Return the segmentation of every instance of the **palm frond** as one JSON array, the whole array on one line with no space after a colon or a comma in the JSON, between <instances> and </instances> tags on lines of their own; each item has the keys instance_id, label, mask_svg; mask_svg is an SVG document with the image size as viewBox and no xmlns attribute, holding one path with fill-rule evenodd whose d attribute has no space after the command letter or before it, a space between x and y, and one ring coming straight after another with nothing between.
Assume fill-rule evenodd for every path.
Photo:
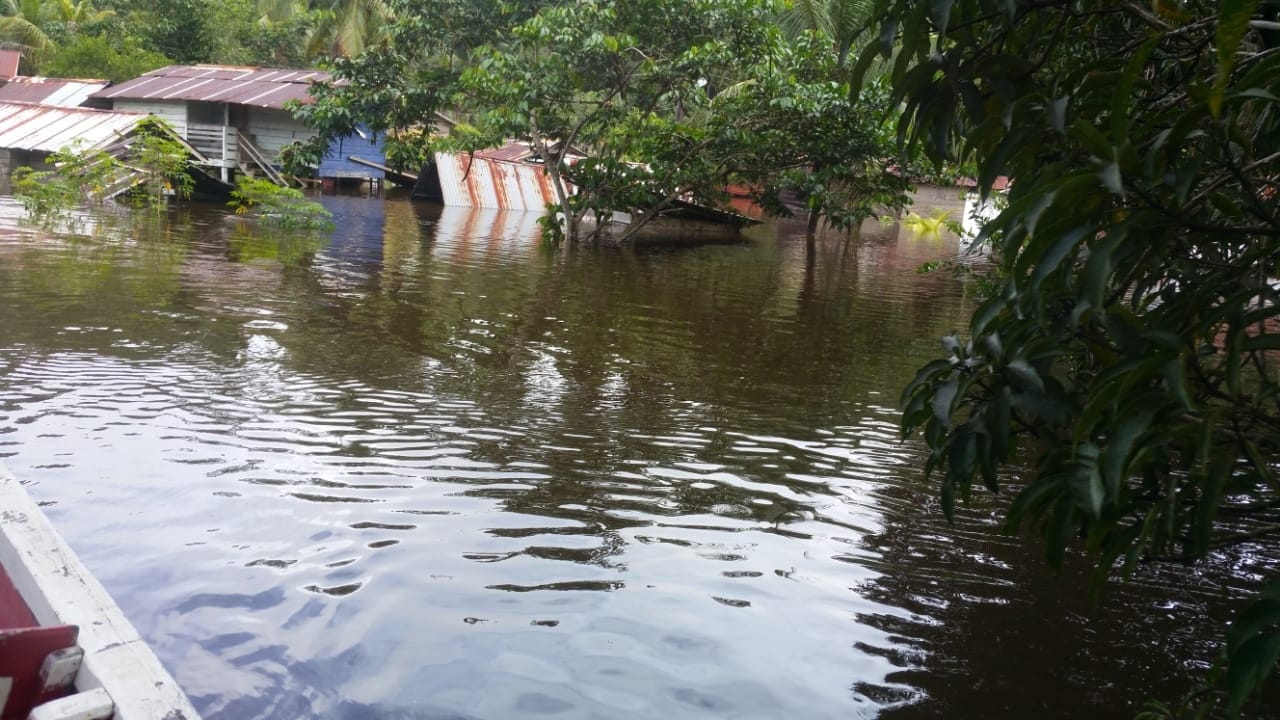
<instances>
[{"instance_id":1,"label":"palm frond","mask_svg":"<svg viewBox=\"0 0 1280 720\"><path fill-rule=\"evenodd\" d=\"M335 0L329 7L322 11L308 38L307 51L312 56L323 54L354 56L386 35L391 16L390 7L382 0Z\"/></svg>"},{"instance_id":2,"label":"palm frond","mask_svg":"<svg viewBox=\"0 0 1280 720\"><path fill-rule=\"evenodd\" d=\"M839 42L850 42L867 31L868 25L874 13L874 8L872 0L840 0L832 3L832 17L833 27L835 31L834 36Z\"/></svg>"},{"instance_id":3,"label":"palm frond","mask_svg":"<svg viewBox=\"0 0 1280 720\"><path fill-rule=\"evenodd\" d=\"M830 10L831 0L790 0L779 18L779 25L788 37L795 38L806 32L818 32L834 37L835 33Z\"/></svg>"},{"instance_id":4,"label":"palm frond","mask_svg":"<svg viewBox=\"0 0 1280 720\"><path fill-rule=\"evenodd\" d=\"M305 10L305 4L300 3L296 0L257 0L256 7L264 20L275 22L289 19L299 12Z\"/></svg>"},{"instance_id":5,"label":"palm frond","mask_svg":"<svg viewBox=\"0 0 1280 720\"><path fill-rule=\"evenodd\" d=\"M53 49L54 45L50 38L36 25L25 18L14 16L0 18L0 41L11 43L35 50L45 51Z\"/></svg>"},{"instance_id":6,"label":"palm frond","mask_svg":"<svg viewBox=\"0 0 1280 720\"><path fill-rule=\"evenodd\" d=\"M720 90L715 96L727 99L732 99L743 95L759 84L755 78L734 83Z\"/></svg>"},{"instance_id":7,"label":"palm frond","mask_svg":"<svg viewBox=\"0 0 1280 720\"><path fill-rule=\"evenodd\" d=\"M0 44L19 49L32 66L37 66L45 57L53 52L56 48L51 39L36 25L25 18L17 16L0 17Z\"/></svg>"}]
</instances>

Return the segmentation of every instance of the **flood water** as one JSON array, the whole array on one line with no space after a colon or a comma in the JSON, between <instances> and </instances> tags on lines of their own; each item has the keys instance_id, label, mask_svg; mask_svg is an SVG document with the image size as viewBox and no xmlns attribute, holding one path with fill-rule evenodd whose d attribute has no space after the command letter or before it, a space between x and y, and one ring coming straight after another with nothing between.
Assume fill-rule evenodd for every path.
<instances>
[{"instance_id":1,"label":"flood water","mask_svg":"<svg viewBox=\"0 0 1280 720\"><path fill-rule=\"evenodd\" d=\"M897 227L869 228L856 240L827 239L810 255L794 229L760 230L744 244L628 250L542 247L533 217L380 199L326 197L338 220L331 238L280 237L200 207L164 227L106 228L89 237L19 228L11 201L0 208L0 454L134 621L207 718L797 718L1126 718L1144 697L1178 698L1218 652L1213 642L1239 593L1225 574L1150 569L1091 604L1077 566L1056 575L1044 568L1035 542L1001 536L995 521L999 498L981 497L948 527L923 476L920 442L898 440L897 395L944 335L963 327L975 301L953 274L915 272L923 261L957 257L957 239L920 239Z\"/></svg>"}]
</instances>

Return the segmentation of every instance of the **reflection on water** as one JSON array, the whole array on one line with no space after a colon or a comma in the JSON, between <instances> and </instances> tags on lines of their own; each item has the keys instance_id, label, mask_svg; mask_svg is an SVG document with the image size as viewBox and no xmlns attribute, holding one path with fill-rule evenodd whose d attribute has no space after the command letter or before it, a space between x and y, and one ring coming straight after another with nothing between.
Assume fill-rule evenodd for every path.
<instances>
[{"instance_id":1,"label":"reflection on water","mask_svg":"<svg viewBox=\"0 0 1280 720\"><path fill-rule=\"evenodd\" d=\"M924 240L872 227L857 242L825 241L812 253L785 231L731 246L642 250L550 249L540 244L533 216L341 197L324 199L338 220L333 238L273 237L213 210L196 211L160 236L125 228L93 238L43 235L0 222L0 458L23 478L209 718L512 718L781 718L947 717L1126 717L1126 704L1149 693L1175 694L1206 658L1226 586L1220 577L1198 577L1202 592L1174 591L1183 578L1155 576L1114 594L1116 609L1095 609L1076 590L1079 577L1045 575L1033 551L994 534L987 505L978 504L955 530L940 523L915 444L897 440L896 395L940 336L958 328L974 302L949 275L915 273L921 262L956 256L956 238ZM1173 597L1191 609L1153 614Z\"/></svg>"}]
</instances>

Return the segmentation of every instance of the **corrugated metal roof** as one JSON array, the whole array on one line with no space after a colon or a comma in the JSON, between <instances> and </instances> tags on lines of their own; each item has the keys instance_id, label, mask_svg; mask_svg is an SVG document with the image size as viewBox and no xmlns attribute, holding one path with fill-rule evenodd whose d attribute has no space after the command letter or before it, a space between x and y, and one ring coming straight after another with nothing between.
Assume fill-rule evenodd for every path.
<instances>
[{"instance_id":1,"label":"corrugated metal roof","mask_svg":"<svg viewBox=\"0 0 1280 720\"><path fill-rule=\"evenodd\" d=\"M36 103L64 107L77 107L83 104L91 95L104 89L109 83L105 80L74 80L19 76L11 79L0 87L0 102L17 102Z\"/></svg>"},{"instance_id":2,"label":"corrugated metal roof","mask_svg":"<svg viewBox=\"0 0 1280 720\"><path fill-rule=\"evenodd\" d=\"M107 144L132 130L137 123L146 117L142 114L75 108L67 108L15 103L0 103L0 148L52 152L75 145L78 139L85 150Z\"/></svg>"},{"instance_id":3,"label":"corrugated metal roof","mask_svg":"<svg viewBox=\"0 0 1280 720\"><path fill-rule=\"evenodd\" d=\"M315 82L328 82L331 76L326 72L310 70L289 70L213 65L171 66L152 71L136 78L94 94L93 98L110 99L158 100L205 102L217 102L280 109L290 100L309 101L308 88Z\"/></svg>"},{"instance_id":4,"label":"corrugated metal roof","mask_svg":"<svg viewBox=\"0 0 1280 720\"><path fill-rule=\"evenodd\" d=\"M474 156L509 162L523 161L536 155L533 150L527 143L510 143L501 147L476 151Z\"/></svg>"},{"instance_id":5,"label":"corrugated metal roof","mask_svg":"<svg viewBox=\"0 0 1280 720\"><path fill-rule=\"evenodd\" d=\"M434 157L442 193L444 206L452 206L541 211L555 199L554 191L542 165L498 160L477 153L473 156L467 154L437 152Z\"/></svg>"}]
</instances>

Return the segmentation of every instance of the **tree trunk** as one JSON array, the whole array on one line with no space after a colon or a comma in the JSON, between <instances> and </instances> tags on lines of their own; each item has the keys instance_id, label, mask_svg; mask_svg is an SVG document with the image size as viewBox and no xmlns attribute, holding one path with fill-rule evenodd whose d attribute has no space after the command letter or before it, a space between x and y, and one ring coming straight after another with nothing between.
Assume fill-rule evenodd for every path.
<instances>
[{"instance_id":1,"label":"tree trunk","mask_svg":"<svg viewBox=\"0 0 1280 720\"><path fill-rule=\"evenodd\" d=\"M557 202L564 217L564 238L571 242L577 242L580 230L580 219L574 216L569 203L569 194L564 184L564 180L560 166L563 154L552 157L545 138L538 136L539 151L543 159L544 167L548 175L555 193Z\"/></svg>"}]
</instances>

